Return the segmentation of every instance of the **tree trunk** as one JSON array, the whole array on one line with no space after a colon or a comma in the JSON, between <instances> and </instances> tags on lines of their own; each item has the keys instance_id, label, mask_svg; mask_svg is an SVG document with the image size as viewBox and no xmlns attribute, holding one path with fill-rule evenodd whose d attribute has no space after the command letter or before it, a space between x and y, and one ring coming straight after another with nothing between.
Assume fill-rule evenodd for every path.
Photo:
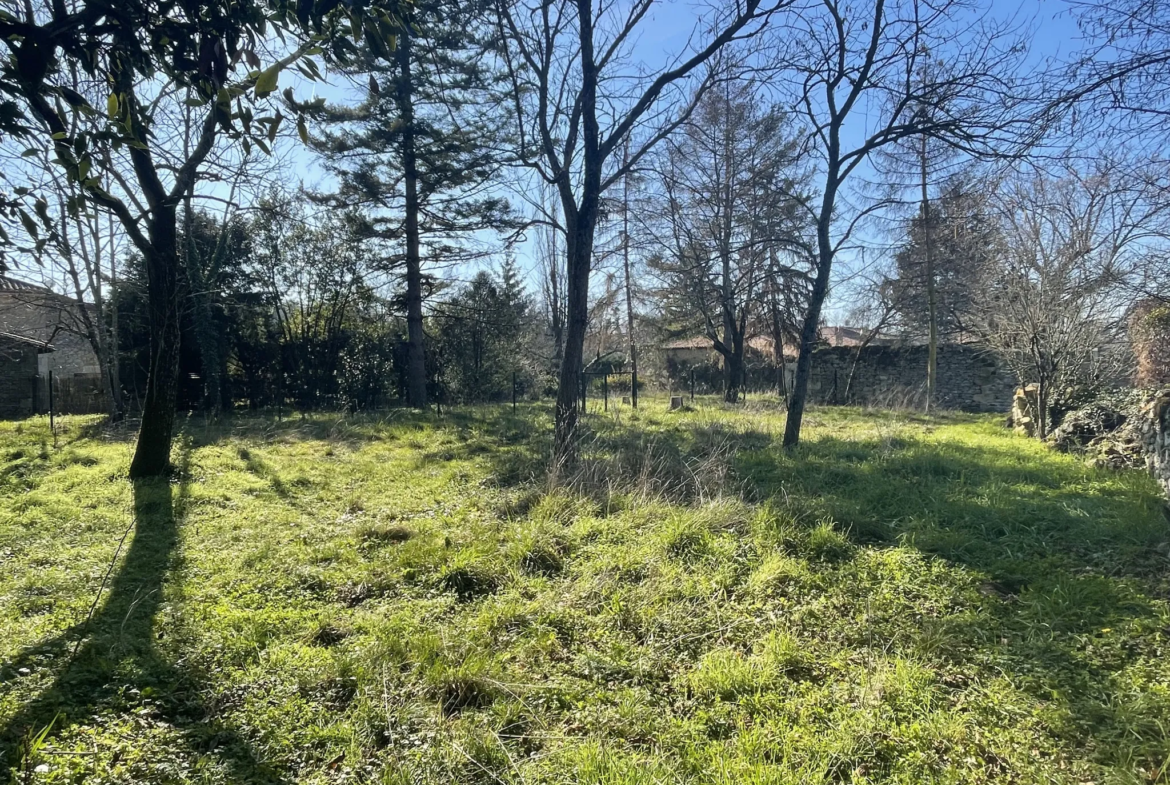
<instances>
[{"instance_id":1,"label":"tree trunk","mask_svg":"<svg viewBox=\"0 0 1170 785\"><path fill-rule=\"evenodd\" d=\"M725 382L725 389L724 400L728 403L738 403L742 384L744 379L744 361L742 347L742 341L733 341L733 347L732 352L724 356Z\"/></svg>"},{"instance_id":2,"label":"tree trunk","mask_svg":"<svg viewBox=\"0 0 1170 785\"><path fill-rule=\"evenodd\" d=\"M118 319L119 315L117 301L118 297L116 269L117 257L111 244L110 261L109 335L107 347L108 377L116 418L119 422L124 417L126 409L120 378L119 326ZM99 257L96 261L96 277L100 282L100 269L101 261ZM113 219L109 221L112 228Z\"/></svg>"},{"instance_id":3,"label":"tree trunk","mask_svg":"<svg viewBox=\"0 0 1170 785\"><path fill-rule=\"evenodd\" d=\"M416 156L411 67L411 46L408 24L404 26L395 51L399 69L397 89L397 102L403 128L401 141L405 203L406 270L407 300L408 354L407 392L408 402L412 407L421 408L427 406L427 386L423 323L421 259L419 229L418 173Z\"/></svg>"},{"instance_id":4,"label":"tree trunk","mask_svg":"<svg viewBox=\"0 0 1170 785\"><path fill-rule=\"evenodd\" d=\"M803 416L806 404L808 386L811 374L812 355L817 339L822 307L828 293L831 269L834 253L830 236L831 222L837 184L836 169L833 165L835 156L831 149L831 166L817 224L818 257L817 274L814 281L800 336L800 343L791 401L787 413L783 447L795 447L799 442ZM836 146L835 132L831 148Z\"/></svg>"},{"instance_id":5,"label":"tree trunk","mask_svg":"<svg viewBox=\"0 0 1170 785\"><path fill-rule=\"evenodd\" d=\"M129 472L131 478L162 476L168 472L176 406L180 333L179 324L177 234L177 215L173 204L159 206L150 224L149 232L151 251L144 254L148 291L148 321L150 328L150 356L140 432Z\"/></svg>"},{"instance_id":6,"label":"tree trunk","mask_svg":"<svg viewBox=\"0 0 1170 785\"><path fill-rule=\"evenodd\" d=\"M560 369L555 418L554 474L574 460L576 451L575 444L582 376L584 342L588 321L588 285L594 228L593 221L580 214L570 228L567 246L567 306L564 348Z\"/></svg>"},{"instance_id":7,"label":"tree trunk","mask_svg":"<svg viewBox=\"0 0 1170 785\"><path fill-rule=\"evenodd\" d=\"M197 341L202 375L203 401L206 414L215 419L222 410L222 385L219 335L212 318L207 270L214 261L205 259L200 255L195 236L193 211L192 207L193 193L189 189L184 201L185 263L183 267L187 277L195 336ZM220 231L227 232L226 220Z\"/></svg>"},{"instance_id":8,"label":"tree trunk","mask_svg":"<svg viewBox=\"0 0 1170 785\"><path fill-rule=\"evenodd\" d=\"M1048 391L1048 387L1044 375L1041 373L1037 387L1037 394L1036 417L1037 421L1036 434L1038 438L1042 441L1047 437Z\"/></svg>"},{"instance_id":9,"label":"tree trunk","mask_svg":"<svg viewBox=\"0 0 1170 785\"><path fill-rule=\"evenodd\" d=\"M588 291L595 230L601 193L603 159L600 149L601 132L597 114L597 67L594 60L592 4L588 2L577 2L580 43L582 147L581 192L577 202L566 173L557 183L567 230L566 255L566 289L567 299L565 344L560 373L554 429L553 478L576 459L576 440L578 420L578 398L581 388L584 341L588 322Z\"/></svg>"},{"instance_id":10,"label":"tree trunk","mask_svg":"<svg viewBox=\"0 0 1170 785\"><path fill-rule=\"evenodd\" d=\"M927 376L927 390L925 408L928 413L934 405L936 393L937 359L938 344L937 299L932 240L932 226L930 216L930 205L928 195L927 162L927 137L923 135L921 145L921 187L928 308L929 334Z\"/></svg>"},{"instance_id":11,"label":"tree trunk","mask_svg":"<svg viewBox=\"0 0 1170 785\"><path fill-rule=\"evenodd\" d=\"M632 302L632 287L629 251L629 177L628 173L623 179L623 262L625 278L625 293L628 337L631 368L631 403L633 408L637 410L638 402L638 381L636 344L634 330L634 312ZM627 137L623 163L628 165L629 147L629 141Z\"/></svg>"}]
</instances>

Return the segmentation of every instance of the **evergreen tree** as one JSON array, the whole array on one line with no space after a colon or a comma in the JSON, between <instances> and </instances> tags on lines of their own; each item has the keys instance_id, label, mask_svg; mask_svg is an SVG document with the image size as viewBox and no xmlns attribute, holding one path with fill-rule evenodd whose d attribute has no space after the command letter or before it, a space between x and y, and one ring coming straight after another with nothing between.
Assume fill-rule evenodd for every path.
<instances>
[{"instance_id":1,"label":"evergreen tree","mask_svg":"<svg viewBox=\"0 0 1170 785\"><path fill-rule=\"evenodd\" d=\"M498 277L482 270L467 285L439 307L435 345L441 368L440 374L445 391L451 398L467 401L504 400L511 394L513 375L524 371L525 384L531 368L523 368L520 352L534 324L532 301L524 290L515 263L509 259L503 266Z\"/></svg>"},{"instance_id":2,"label":"evergreen tree","mask_svg":"<svg viewBox=\"0 0 1170 785\"><path fill-rule=\"evenodd\" d=\"M508 203L488 191L502 164L501 102L491 64L491 28L480 0L422 0L409 6L406 29L400 35L392 58L381 61L373 50L350 74L368 74L369 97L357 107L324 106L318 112L331 128L313 141L316 148L326 156L326 166L338 181L338 190L324 199L337 206L361 209L367 217L364 228L367 237L383 242L385 269L404 271L408 338L407 398L412 406L425 406L427 399L423 321L424 263L455 263L475 254L475 234L508 224Z\"/></svg>"},{"instance_id":3,"label":"evergreen tree","mask_svg":"<svg viewBox=\"0 0 1170 785\"><path fill-rule=\"evenodd\" d=\"M929 330L929 316L926 241L929 235L936 304L938 334L945 339L961 338L970 328L969 322L977 286L994 250L997 230L987 213L982 196L973 182L962 179L954 179L944 186L940 195L931 204L929 214L929 230L921 210L908 224L906 241L895 256L896 276L885 285L891 288L889 297L897 306L898 315L903 328L912 335L926 335Z\"/></svg>"},{"instance_id":4,"label":"evergreen tree","mask_svg":"<svg viewBox=\"0 0 1170 785\"><path fill-rule=\"evenodd\" d=\"M725 401L738 402L745 380L746 342L770 287L795 291L808 273L779 261L790 256L802 257L810 231L799 201L803 187L798 145L783 107L762 102L756 89L727 82L705 94L696 106L694 117L664 147L658 164L658 205L661 219L648 221L662 250L648 265L663 283L659 293L666 310L686 334L703 333L723 359Z\"/></svg>"}]
</instances>

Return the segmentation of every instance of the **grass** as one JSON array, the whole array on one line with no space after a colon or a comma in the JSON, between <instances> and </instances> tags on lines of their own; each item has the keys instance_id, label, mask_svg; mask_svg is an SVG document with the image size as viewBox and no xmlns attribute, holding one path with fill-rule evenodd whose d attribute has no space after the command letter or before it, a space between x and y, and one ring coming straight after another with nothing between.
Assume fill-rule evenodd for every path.
<instances>
[{"instance_id":1,"label":"grass","mask_svg":"<svg viewBox=\"0 0 1170 785\"><path fill-rule=\"evenodd\" d=\"M540 478L548 437L547 408L488 408L364 418L241 419L218 427L188 422L176 451L179 470L172 483L127 482L131 440L86 418L65 418L55 446L44 419L0 424L0 775L28 783L787 783L1170 782L1170 528L1154 483L1140 473L1101 471L1011 434L990 418L815 410L797 451L779 449L783 414L760 402L733 411L709 402L680 413L649 400L643 411L591 416L583 460L566 487L550 492Z\"/></svg>"}]
</instances>

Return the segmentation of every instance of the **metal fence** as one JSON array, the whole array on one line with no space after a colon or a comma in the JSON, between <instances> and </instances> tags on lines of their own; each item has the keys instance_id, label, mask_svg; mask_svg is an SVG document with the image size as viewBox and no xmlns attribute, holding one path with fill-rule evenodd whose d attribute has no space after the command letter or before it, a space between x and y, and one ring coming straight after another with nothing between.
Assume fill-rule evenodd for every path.
<instances>
[{"instance_id":1,"label":"metal fence","mask_svg":"<svg viewBox=\"0 0 1170 785\"><path fill-rule=\"evenodd\" d=\"M51 373L33 377L32 382L34 390L33 399L34 413L41 414L52 412L56 414L80 414L101 413L106 411L106 399L103 389L100 374L79 374L64 376Z\"/></svg>"}]
</instances>

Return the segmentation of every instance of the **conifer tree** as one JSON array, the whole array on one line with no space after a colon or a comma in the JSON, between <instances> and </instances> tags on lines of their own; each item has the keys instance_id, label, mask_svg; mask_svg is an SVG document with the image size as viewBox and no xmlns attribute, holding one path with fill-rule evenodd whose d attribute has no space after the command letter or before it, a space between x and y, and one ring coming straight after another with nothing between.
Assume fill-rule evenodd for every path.
<instances>
[{"instance_id":1,"label":"conifer tree","mask_svg":"<svg viewBox=\"0 0 1170 785\"><path fill-rule=\"evenodd\" d=\"M332 205L361 210L365 215L365 235L384 244L384 269L403 272L408 330L408 402L417 408L427 404L423 311L426 263L454 264L477 255L477 234L509 225L507 202L489 190L504 160L501 129L502 99L492 67L493 44L483 5L476 0L422 0L409 6L407 22L390 59L382 60L379 52L370 51L350 75L368 77L368 97L358 106L324 106L319 112L329 129L313 140L338 184L336 192L323 198Z\"/></svg>"}]
</instances>

